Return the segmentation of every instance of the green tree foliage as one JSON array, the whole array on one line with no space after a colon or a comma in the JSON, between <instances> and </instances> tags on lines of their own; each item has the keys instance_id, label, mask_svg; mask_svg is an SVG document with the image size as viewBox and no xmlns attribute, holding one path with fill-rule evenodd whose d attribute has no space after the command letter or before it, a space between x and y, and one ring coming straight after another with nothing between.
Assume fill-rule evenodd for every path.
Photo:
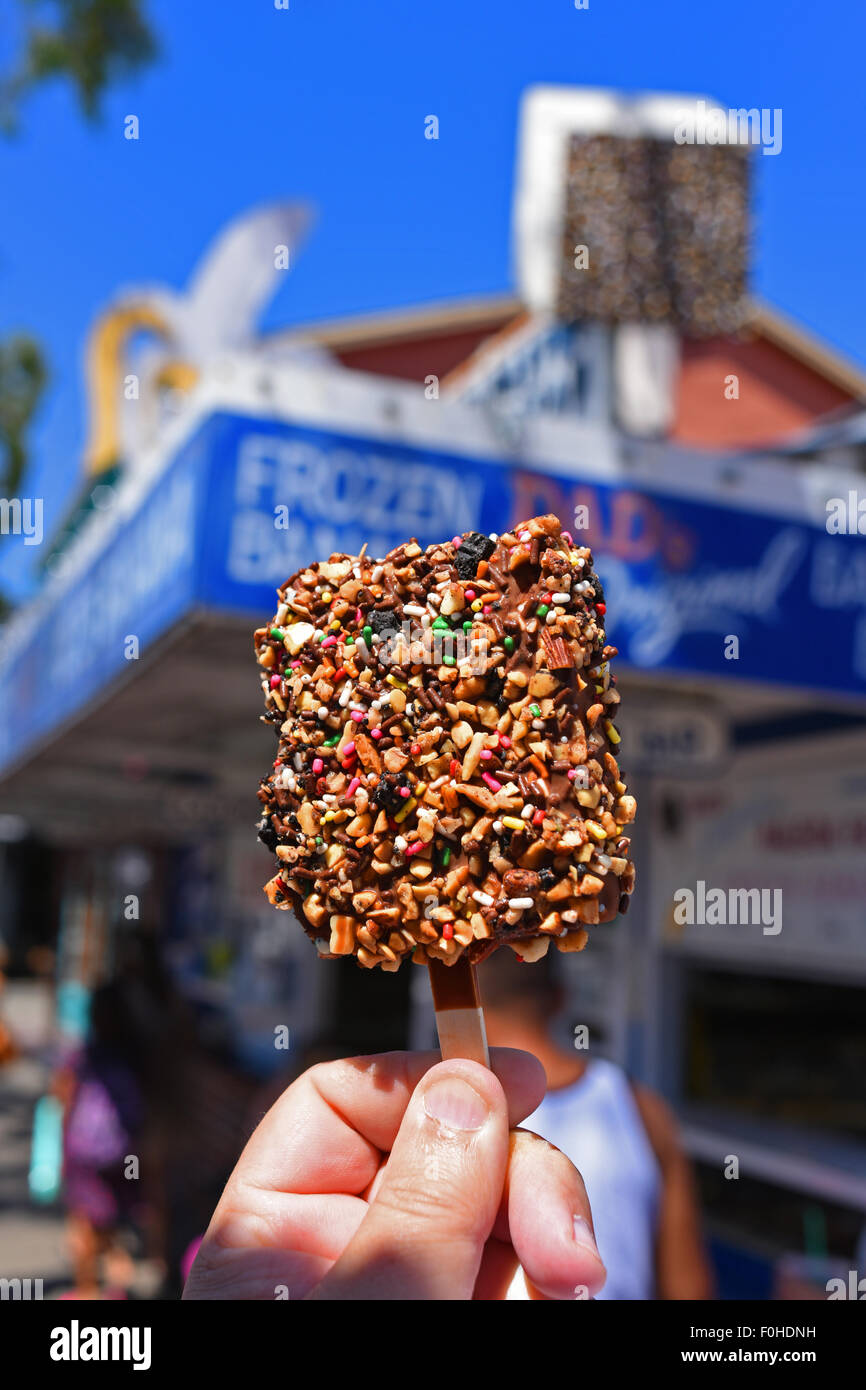
<instances>
[{"instance_id":1,"label":"green tree foliage","mask_svg":"<svg viewBox=\"0 0 866 1390\"><path fill-rule=\"evenodd\" d=\"M15 334L0 342L0 492L7 496L16 494L22 480L27 460L25 444L27 431L36 411L47 380L47 369L38 343L26 334Z\"/></svg>"},{"instance_id":2,"label":"green tree foliage","mask_svg":"<svg viewBox=\"0 0 866 1390\"><path fill-rule=\"evenodd\" d=\"M23 99L38 85L55 78L67 79L73 86L86 119L95 120L100 114L102 97L109 86L151 62L157 54L157 42L144 14L145 0L18 0L21 34L20 50L8 71L0 74L0 125L9 134L17 129ZM18 490L28 466L27 436L49 376L40 345L28 334L20 333L0 339L0 495L13 496ZM0 594L0 622L9 609Z\"/></svg>"},{"instance_id":3,"label":"green tree foliage","mask_svg":"<svg viewBox=\"0 0 866 1390\"><path fill-rule=\"evenodd\" d=\"M15 128L22 97L43 81L61 76L73 83L83 112L89 120L99 116L102 96L111 83L123 79L154 59L157 52L156 40L144 14L142 0L18 0L24 17L22 52L2 81L2 116L8 128Z\"/></svg>"}]
</instances>

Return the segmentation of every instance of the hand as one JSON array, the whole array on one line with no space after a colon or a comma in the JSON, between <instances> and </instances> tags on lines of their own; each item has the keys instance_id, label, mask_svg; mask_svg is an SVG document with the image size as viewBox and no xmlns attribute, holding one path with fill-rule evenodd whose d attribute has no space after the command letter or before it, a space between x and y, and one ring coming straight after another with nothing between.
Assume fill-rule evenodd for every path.
<instances>
[{"instance_id":1,"label":"hand","mask_svg":"<svg viewBox=\"0 0 866 1390\"><path fill-rule=\"evenodd\" d=\"M438 1062L436 1053L392 1053L316 1065L300 1077L270 1109L250 1139L220 1199L185 1287L186 1299L271 1299L438 1300L503 1299L519 1260L533 1297L561 1300L591 1297L604 1284L605 1272L594 1243L588 1199L580 1175L563 1154L528 1131L509 1132L540 1103L546 1085L543 1069L531 1055L499 1047L492 1050L492 1072L471 1061Z\"/></svg>"}]
</instances>

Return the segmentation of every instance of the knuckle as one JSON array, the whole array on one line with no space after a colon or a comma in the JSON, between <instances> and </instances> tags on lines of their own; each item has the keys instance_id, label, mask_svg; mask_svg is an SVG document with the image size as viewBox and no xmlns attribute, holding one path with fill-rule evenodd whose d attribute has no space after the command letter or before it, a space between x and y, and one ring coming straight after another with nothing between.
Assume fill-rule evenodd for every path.
<instances>
[{"instance_id":1,"label":"knuckle","mask_svg":"<svg viewBox=\"0 0 866 1390\"><path fill-rule=\"evenodd\" d=\"M376 1200L380 1208L413 1218L418 1222L439 1230L444 1234L457 1230L472 1232L478 1224L479 1210L477 1201L471 1199L465 1183L460 1183L452 1165L431 1157L415 1174L394 1174L381 1188Z\"/></svg>"}]
</instances>

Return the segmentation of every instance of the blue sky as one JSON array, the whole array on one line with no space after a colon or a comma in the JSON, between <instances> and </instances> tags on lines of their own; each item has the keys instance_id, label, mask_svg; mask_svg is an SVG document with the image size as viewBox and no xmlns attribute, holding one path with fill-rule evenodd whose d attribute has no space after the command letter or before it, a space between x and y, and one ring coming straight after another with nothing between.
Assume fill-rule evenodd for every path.
<instances>
[{"instance_id":1,"label":"blue sky","mask_svg":"<svg viewBox=\"0 0 866 1390\"><path fill-rule=\"evenodd\" d=\"M0 143L0 332L26 327L44 340L54 377L33 438L34 465L25 491L44 498L49 528L80 481L83 432L82 347L91 316L123 285L156 282L182 287L209 237L238 211L269 198L301 196L318 205L319 225L268 315L268 325L510 288L509 233L517 107L522 88L540 81L649 90L704 91L724 105L783 109L783 147L779 156L755 158L755 291L855 359L866 365L866 277L863 270L864 180L862 67L866 21L860 0L730 0L723 6L698 6L694 0L593 0L579 12L571 0L292 0L286 12L263 0L150 0L163 55L143 76L110 92L100 126L85 124L69 89L58 81L28 99L20 137ZM11 541L0 551L0 583L21 592L35 552ZM141 119L140 141L123 139L123 117L132 112ZM424 116L440 117L439 142L423 139ZM0 23L0 59L9 50L9 16Z\"/></svg>"}]
</instances>

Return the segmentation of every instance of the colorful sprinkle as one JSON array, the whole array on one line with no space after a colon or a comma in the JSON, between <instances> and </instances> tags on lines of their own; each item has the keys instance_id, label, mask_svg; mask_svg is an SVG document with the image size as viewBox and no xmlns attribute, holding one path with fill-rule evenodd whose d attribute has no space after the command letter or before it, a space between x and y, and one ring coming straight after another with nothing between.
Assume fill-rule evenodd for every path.
<instances>
[{"instance_id":1,"label":"colorful sprinkle","mask_svg":"<svg viewBox=\"0 0 866 1390\"><path fill-rule=\"evenodd\" d=\"M362 962L394 968L396 955L419 960L425 956L456 959L473 937L469 913L482 911L497 939L533 931L518 915L540 905L525 887L526 898L510 897L506 887L491 875L486 893L478 881L485 871L479 867L465 887L457 887L450 865L465 862L460 845L461 822L477 825L488 845L486 852L502 867L502 858L519 862L529 844L535 854L543 844L555 858L553 843L569 823L585 830L567 837L569 841L590 840L557 860L552 873L557 882L568 872L565 861L572 860L582 872L609 873L613 853L628 860L628 838L618 839L626 825L619 804L595 791L597 808L575 813L578 786L584 785L585 767L569 767L581 755L572 732L584 706L570 696L564 712L575 717L571 724L538 681L534 698L526 689L514 716L523 738L498 731L509 726L508 704L500 695L498 715L488 702L496 703L496 688L482 693L483 706L457 699L451 682L474 673L462 651L471 649L488 622L495 628L488 635L500 662L497 687L523 652L530 666L544 638L547 649L562 620L586 669L578 683L587 705L593 702L600 717L589 743L591 754L600 758L604 746L613 781L600 773L597 780L625 795L612 754L619 755L619 733L614 726L616 691L607 696L609 677L590 663L604 643L605 602L586 549L566 532L555 547L563 561L546 570L541 551L548 542L535 523L525 522L504 537L510 547L519 546L514 559L531 561L536 580L531 593L515 594L513 582L489 584L490 566L487 561L461 578L452 596L448 571L437 568L448 553L446 547L434 561L416 544L414 559L397 552L391 557L403 576L395 592L389 580L379 589L389 562L378 565L364 554L332 568L350 594L365 592L353 613L338 583L327 584L325 576L280 591L280 604L264 642L259 631L259 655L272 663L260 679L267 693L268 716L278 722L274 705L297 704L300 714L281 716L298 722L294 739L286 722L282 727L287 764L278 759L268 779L275 792L290 791L300 798L315 797L321 827L315 843L294 824L292 831L274 814L278 839L297 843L320 875L341 857L335 852L324 858L334 836L348 846L342 823L364 811L363 826L376 822L378 830L360 834L361 847L391 842L391 867L399 878L409 873L408 858L419 857L412 876L442 874L431 882L440 886L432 932L425 924L425 940L410 948L416 933L396 924L409 949L389 950L387 928L377 956L373 941ZM440 633L440 643L425 637L435 669L425 673L420 663L388 673L393 658L387 632L377 636L373 616L382 602L395 606L394 615L380 615L384 624L415 623L418 631ZM292 881L294 869L282 867L267 889L271 901L286 906L279 878L301 893L329 891L320 882ZM565 816L546 810L553 778L550 759L576 790L563 798ZM353 890L371 885L380 896L384 886L371 879L365 854L355 881L351 867L339 869L339 881ZM474 725L472 760L446 740L464 716ZM455 788L466 780L481 784L479 803L486 798L489 815L482 816L478 807L465 807ZM282 647L290 645L286 630L301 617L308 635L306 649L283 656ZM376 746L375 771L358 756L365 746L363 734ZM454 818L457 834L452 841L435 816ZM523 740L549 739L534 746L542 751L527 758ZM462 555L473 550L473 543L458 536L453 538ZM567 928L579 919L577 909L562 913ZM517 770L525 761L528 776L539 780L528 784ZM382 813L374 802L388 784ZM448 614L460 593L460 611ZM440 887L450 874L448 894ZM318 944L328 955L326 936ZM500 801L515 809L506 815Z\"/></svg>"}]
</instances>

